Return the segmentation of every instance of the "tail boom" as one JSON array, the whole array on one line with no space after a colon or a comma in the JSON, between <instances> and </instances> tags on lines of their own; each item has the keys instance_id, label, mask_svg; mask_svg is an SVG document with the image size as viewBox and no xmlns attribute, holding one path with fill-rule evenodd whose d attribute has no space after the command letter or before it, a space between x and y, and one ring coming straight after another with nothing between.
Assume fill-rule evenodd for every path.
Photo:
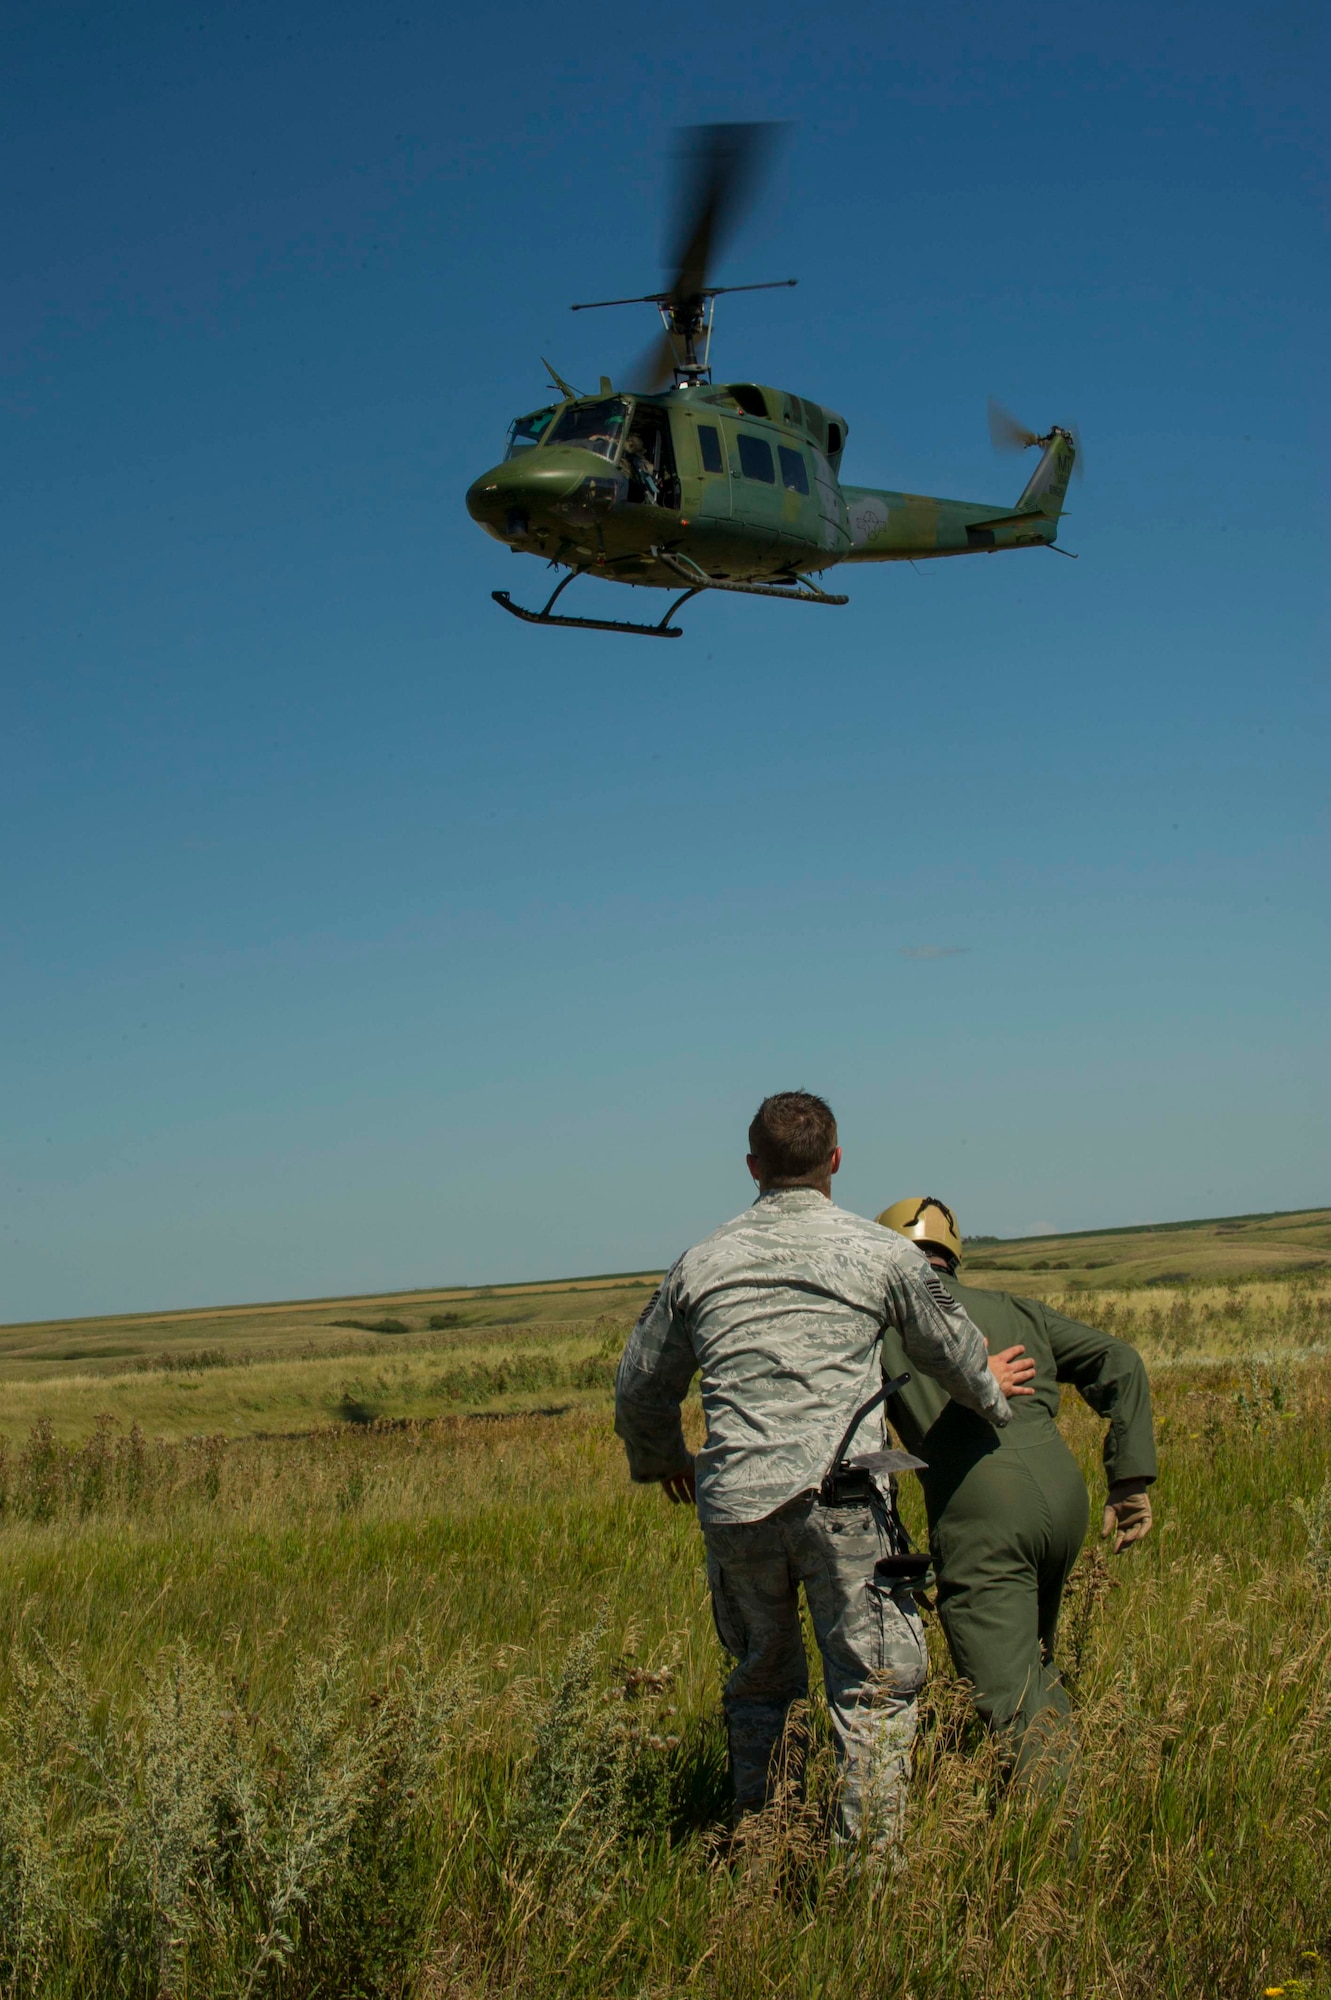
<instances>
[{"instance_id":1,"label":"tail boom","mask_svg":"<svg viewBox=\"0 0 1331 2000\"><path fill-rule=\"evenodd\" d=\"M1040 460L1014 508L879 489L842 486L853 544L841 560L848 562L914 560L1053 544L1076 452L1070 432L1056 428L1038 442L1044 447Z\"/></svg>"}]
</instances>

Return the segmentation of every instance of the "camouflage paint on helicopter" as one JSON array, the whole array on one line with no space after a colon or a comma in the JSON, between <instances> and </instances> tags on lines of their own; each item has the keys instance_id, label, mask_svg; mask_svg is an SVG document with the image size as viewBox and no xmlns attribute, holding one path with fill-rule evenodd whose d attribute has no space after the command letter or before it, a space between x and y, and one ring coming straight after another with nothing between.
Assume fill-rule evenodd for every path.
<instances>
[{"instance_id":1,"label":"camouflage paint on helicopter","mask_svg":"<svg viewBox=\"0 0 1331 2000\"><path fill-rule=\"evenodd\" d=\"M1053 544L1076 449L1070 431L1056 428L1039 438L991 406L991 430L998 445L1043 447L1040 462L1013 508L840 484L848 426L838 413L788 392L747 382L713 386L709 362L715 299L725 292L780 288L796 282L721 288L707 283L708 262L752 179L771 128L733 125L702 128L676 234L675 274L667 290L644 297L593 302L597 306L650 303L660 312L663 333L638 374L645 393L617 393L604 375L597 397L580 396L551 370L562 399L513 422L505 459L473 483L466 496L469 513L497 540L567 571L540 613L514 605L505 591L491 593L504 608L525 621L667 637L680 636L669 620L683 603L705 590L735 591L831 606L849 601L825 591L812 579L842 562L912 560ZM624 584L683 590L656 625L551 615L555 601L571 581L585 574Z\"/></svg>"},{"instance_id":2,"label":"camouflage paint on helicopter","mask_svg":"<svg viewBox=\"0 0 1331 2000\"><path fill-rule=\"evenodd\" d=\"M822 595L809 579L838 564L925 559L1054 543L1075 451L1070 433L1056 428L1044 439L1041 460L1014 507L841 484L838 474L848 432L843 417L805 399L760 385L683 384L652 397L614 396L606 382L596 398L568 398L513 423L506 459L475 482L466 496L469 513L497 540L570 570L632 585L755 589L814 602Z\"/></svg>"}]
</instances>

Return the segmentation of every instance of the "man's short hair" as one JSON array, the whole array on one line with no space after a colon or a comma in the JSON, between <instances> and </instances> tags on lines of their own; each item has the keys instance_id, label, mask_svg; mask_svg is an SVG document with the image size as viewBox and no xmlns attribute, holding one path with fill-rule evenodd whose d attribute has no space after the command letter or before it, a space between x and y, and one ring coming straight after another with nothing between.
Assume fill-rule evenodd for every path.
<instances>
[{"instance_id":1,"label":"man's short hair","mask_svg":"<svg viewBox=\"0 0 1331 2000\"><path fill-rule=\"evenodd\" d=\"M822 1179L838 1142L836 1119L824 1099L804 1091L788 1091L765 1097L748 1129L749 1150L759 1165L761 1181L768 1186L797 1185Z\"/></svg>"}]
</instances>

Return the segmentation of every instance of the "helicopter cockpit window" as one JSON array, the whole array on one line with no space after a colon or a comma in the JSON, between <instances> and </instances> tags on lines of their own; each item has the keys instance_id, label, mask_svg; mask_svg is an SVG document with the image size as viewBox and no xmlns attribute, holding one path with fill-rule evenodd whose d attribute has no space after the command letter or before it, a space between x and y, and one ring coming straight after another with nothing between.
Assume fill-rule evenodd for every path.
<instances>
[{"instance_id":1,"label":"helicopter cockpit window","mask_svg":"<svg viewBox=\"0 0 1331 2000\"><path fill-rule=\"evenodd\" d=\"M783 486L787 489L807 496L810 490L807 469L803 455L797 450L780 445L779 452Z\"/></svg>"},{"instance_id":2,"label":"helicopter cockpit window","mask_svg":"<svg viewBox=\"0 0 1331 2000\"><path fill-rule=\"evenodd\" d=\"M738 432L737 439L742 475L749 479L771 484L776 482L771 448L766 440L750 434Z\"/></svg>"},{"instance_id":3,"label":"helicopter cockpit window","mask_svg":"<svg viewBox=\"0 0 1331 2000\"><path fill-rule=\"evenodd\" d=\"M604 400L567 409L559 419L550 440L564 446L575 446L596 452L609 460L617 457L623 438L628 406L623 398L613 397Z\"/></svg>"},{"instance_id":4,"label":"helicopter cockpit window","mask_svg":"<svg viewBox=\"0 0 1331 2000\"><path fill-rule=\"evenodd\" d=\"M552 420L555 409L551 406L515 420L509 429L506 458L512 458L540 443Z\"/></svg>"}]
</instances>

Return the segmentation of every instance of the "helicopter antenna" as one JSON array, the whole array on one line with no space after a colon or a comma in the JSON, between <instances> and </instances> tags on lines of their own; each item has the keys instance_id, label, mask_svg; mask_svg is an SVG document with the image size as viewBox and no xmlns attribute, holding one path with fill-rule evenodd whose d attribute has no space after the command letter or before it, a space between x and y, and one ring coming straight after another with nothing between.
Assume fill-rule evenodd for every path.
<instances>
[{"instance_id":1,"label":"helicopter antenna","mask_svg":"<svg viewBox=\"0 0 1331 2000\"><path fill-rule=\"evenodd\" d=\"M550 379L551 385L561 392L566 399L577 400L578 392L560 376L544 356L540 357Z\"/></svg>"},{"instance_id":2,"label":"helicopter antenna","mask_svg":"<svg viewBox=\"0 0 1331 2000\"><path fill-rule=\"evenodd\" d=\"M671 381L688 386L710 379L710 340L715 298L730 292L789 287L798 281L791 279L744 286L715 287L708 283L709 269L748 201L778 128L765 123L703 125L695 130L676 198L676 218L668 264L675 274L667 288L659 293L576 305L573 311L630 303L656 304L664 326L661 335L628 378L652 389Z\"/></svg>"}]
</instances>

